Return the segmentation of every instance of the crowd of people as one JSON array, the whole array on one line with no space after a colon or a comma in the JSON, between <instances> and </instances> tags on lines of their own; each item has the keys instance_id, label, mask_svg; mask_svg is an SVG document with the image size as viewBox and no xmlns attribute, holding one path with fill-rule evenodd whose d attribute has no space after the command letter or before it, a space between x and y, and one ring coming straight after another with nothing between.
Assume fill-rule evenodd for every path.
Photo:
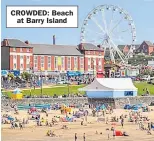
<instances>
[{"instance_id":1,"label":"crowd of people","mask_svg":"<svg viewBox=\"0 0 154 141\"><path fill-rule=\"evenodd\" d=\"M13 129L20 128L18 129L22 130L30 125L29 124L32 120L36 122L35 126L37 127L41 126L45 126L53 128L64 120L60 120L65 117L66 119L72 117L73 117L73 120L68 122L73 122L78 123L78 119L80 119L79 125L84 126L91 125L92 123L93 122L93 124L96 122L101 122L98 120L94 121L89 121L88 122L87 117L89 118L90 117L103 118L104 123L109 128L106 128L106 133L107 139L112 139L111 135L112 137L113 135L113 140L120 132L120 136L130 136L125 129L125 124L128 123L134 125L136 125L136 130L146 131L148 135L153 135L152 131L154 130L154 124L152 120L150 120L150 117L144 115L144 113L140 111L134 111L130 110L126 112L128 113L122 114L115 114L115 110L112 106L106 105L106 107L101 109L100 107L98 110L98 105L89 104L89 107L84 104L80 105L79 109L78 105L74 105L73 110L68 112L63 110L63 113L61 107L63 106L57 103L55 107L55 104L51 106L49 109L38 109L33 112L29 110L27 112L29 116L26 118L21 116L17 118L18 117L15 116L20 114L20 112L17 105L13 104L10 105L10 110L14 110L14 114L12 115L6 114L10 112L4 110L6 109L2 109L6 112L2 116L2 124L10 124L10 128ZM58 133L57 134L53 129L47 131L46 135L52 137L59 137L63 135L57 135ZM66 123L61 125L61 129L65 130L66 129L70 129L71 125ZM57 116L53 116L49 118L50 113L56 111L59 110L59 114ZM78 133L74 133L74 141L78 141ZM84 131L83 136L83 141L85 141L88 136L90 135L87 135ZM100 135L104 134L104 132L96 130L96 135ZM122 131L117 131L117 125L120 123ZM147 105L147 111L145 112L152 112L154 111L150 111L150 107L149 109ZM75 116L78 113L80 113L80 117ZM86 110L84 110L86 106L87 112L86 111ZM58 106L58 108L54 108L57 106ZM80 137L81 139L81 135L79 135Z\"/></svg>"}]
</instances>

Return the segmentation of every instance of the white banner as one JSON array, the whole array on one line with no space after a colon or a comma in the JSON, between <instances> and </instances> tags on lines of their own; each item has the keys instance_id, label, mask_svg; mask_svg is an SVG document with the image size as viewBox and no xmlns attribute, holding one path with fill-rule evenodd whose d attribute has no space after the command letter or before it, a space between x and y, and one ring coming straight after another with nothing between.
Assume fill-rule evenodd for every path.
<instances>
[{"instance_id":1,"label":"white banner","mask_svg":"<svg viewBox=\"0 0 154 141\"><path fill-rule=\"evenodd\" d=\"M7 6L7 23L6 21L7 27L14 28L12 27L19 28L17 27L22 28L26 27L33 28L40 28L44 27L55 28L77 28L78 26L78 6Z\"/></svg>"}]
</instances>

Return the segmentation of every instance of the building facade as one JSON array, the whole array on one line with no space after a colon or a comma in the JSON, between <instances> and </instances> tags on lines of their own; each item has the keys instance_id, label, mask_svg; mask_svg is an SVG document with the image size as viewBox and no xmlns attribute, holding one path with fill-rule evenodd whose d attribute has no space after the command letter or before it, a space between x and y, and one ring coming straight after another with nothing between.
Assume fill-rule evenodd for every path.
<instances>
[{"instance_id":1,"label":"building facade","mask_svg":"<svg viewBox=\"0 0 154 141\"><path fill-rule=\"evenodd\" d=\"M145 55L149 55L150 56L153 52L154 54L154 44L153 44L149 41L143 41L143 43L138 47L140 48L137 48L135 52L138 53L144 53Z\"/></svg>"},{"instance_id":2,"label":"building facade","mask_svg":"<svg viewBox=\"0 0 154 141\"><path fill-rule=\"evenodd\" d=\"M4 39L1 44L1 57L2 55L1 64L2 70L20 70L20 72L28 71L32 71L36 73L42 72L48 74L55 72L63 73L67 73L69 71L78 71L82 73L90 74L94 74L98 71L100 71L104 72L104 52L98 47L91 44L81 44L77 46L62 45L40 44L32 44L27 41L25 42L15 39Z\"/></svg>"},{"instance_id":3,"label":"building facade","mask_svg":"<svg viewBox=\"0 0 154 141\"><path fill-rule=\"evenodd\" d=\"M27 45L27 40L26 43L22 42L19 40L15 41L17 40L9 39L11 40L4 39L1 44L1 69L6 70L12 70L29 71L33 66L33 49L32 47Z\"/></svg>"}]
</instances>

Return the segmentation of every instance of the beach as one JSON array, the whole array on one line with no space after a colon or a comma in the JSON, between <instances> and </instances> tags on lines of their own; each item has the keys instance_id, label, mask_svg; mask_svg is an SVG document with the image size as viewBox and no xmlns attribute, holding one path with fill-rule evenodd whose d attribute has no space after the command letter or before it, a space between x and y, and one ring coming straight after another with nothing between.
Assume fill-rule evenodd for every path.
<instances>
[{"instance_id":1,"label":"beach","mask_svg":"<svg viewBox=\"0 0 154 141\"><path fill-rule=\"evenodd\" d=\"M139 126L134 123L130 122L129 123L127 118L126 118L124 123L124 127L121 126L120 122L117 122L113 124L113 122L109 122L106 125L105 121L99 121L98 123L98 117L92 117L92 115L88 115L90 116L87 116L87 123L85 120L83 125L81 125L81 120L82 122L83 118L78 118L73 122L63 122L56 120L59 121L52 126L53 127L46 126L42 124L42 126L37 126L35 121L33 121L29 120L29 124L25 125L25 126L22 131L19 128L13 129L10 128L10 124L3 124L2 127L2 140L5 141L12 141L12 139L15 141L48 141L52 140L57 141L73 141L75 133L77 133L77 141L82 141L83 139L83 135L85 132L86 140L87 141L95 141L108 140L108 134L109 132L110 140L127 141L138 141L142 140L149 141L153 141L154 137L154 131L151 131L152 135L147 135L147 131L139 130ZM65 116L60 113L60 110L51 110L47 112L49 113L47 118L45 113L40 113L42 119L42 116L44 120L48 120L50 122L53 117L56 116ZM117 117L121 115L121 114L126 115L130 114L128 110L120 109L114 109L113 113L111 114L106 114L105 117L108 117L109 121L110 121L111 117L116 115ZM122 132L126 132L130 135L128 136L116 136L114 140L113 138L112 131L108 131L105 129L109 128L109 129L114 126L116 130L118 130ZM19 111L19 115L14 115L14 111L9 112L13 117L17 117L18 119L27 118L30 116L27 112L28 111L21 110L23 111ZM154 111L150 111L152 112L143 112L142 114L143 116L147 116L150 120L150 122L154 122ZM47 136L46 134L48 130L53 130L56 136L54 137ZM67 125L68 129L62 129L63 125ZM148 122L144 122L144 124L146 127ZM79 109L73 109L72 110L76 111ZM149 108L154 109L154 106ZM2 112L3 115L7 112ZM100 119L103 116L99 116Z\"/></svg>"}]
</instances>

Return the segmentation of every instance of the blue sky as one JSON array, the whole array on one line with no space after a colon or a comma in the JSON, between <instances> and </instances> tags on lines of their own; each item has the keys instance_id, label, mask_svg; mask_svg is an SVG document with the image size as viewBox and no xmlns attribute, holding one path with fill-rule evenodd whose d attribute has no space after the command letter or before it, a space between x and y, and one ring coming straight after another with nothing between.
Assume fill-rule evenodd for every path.
<instances>
[{"instance_id":1,"label":"blue sky","mask_svg":"<svg viewBox=\"0 0 154 141\"><path fill-rule=\"evenodd\" d=\"M56 44L62 44L75 45L79 43L80 41L80 29L83 21L87 14L94 8L99 5L108 4L117 5L129 12L135 22L137 34L137 42L135 43L140 43L144 40L148 40L152 42L154 42L154 10L154 0L2 0L2 14L1 18L2 24L2 28L1 26L2 31L1 35L2 39L7 38L16 38L24 41L27 40L32 43L47 43L52 44L52 35L56 34ZM79 27L77 28L6 28L6 5L78 5L79 7Z\"/></svg>"}]
</instances>

